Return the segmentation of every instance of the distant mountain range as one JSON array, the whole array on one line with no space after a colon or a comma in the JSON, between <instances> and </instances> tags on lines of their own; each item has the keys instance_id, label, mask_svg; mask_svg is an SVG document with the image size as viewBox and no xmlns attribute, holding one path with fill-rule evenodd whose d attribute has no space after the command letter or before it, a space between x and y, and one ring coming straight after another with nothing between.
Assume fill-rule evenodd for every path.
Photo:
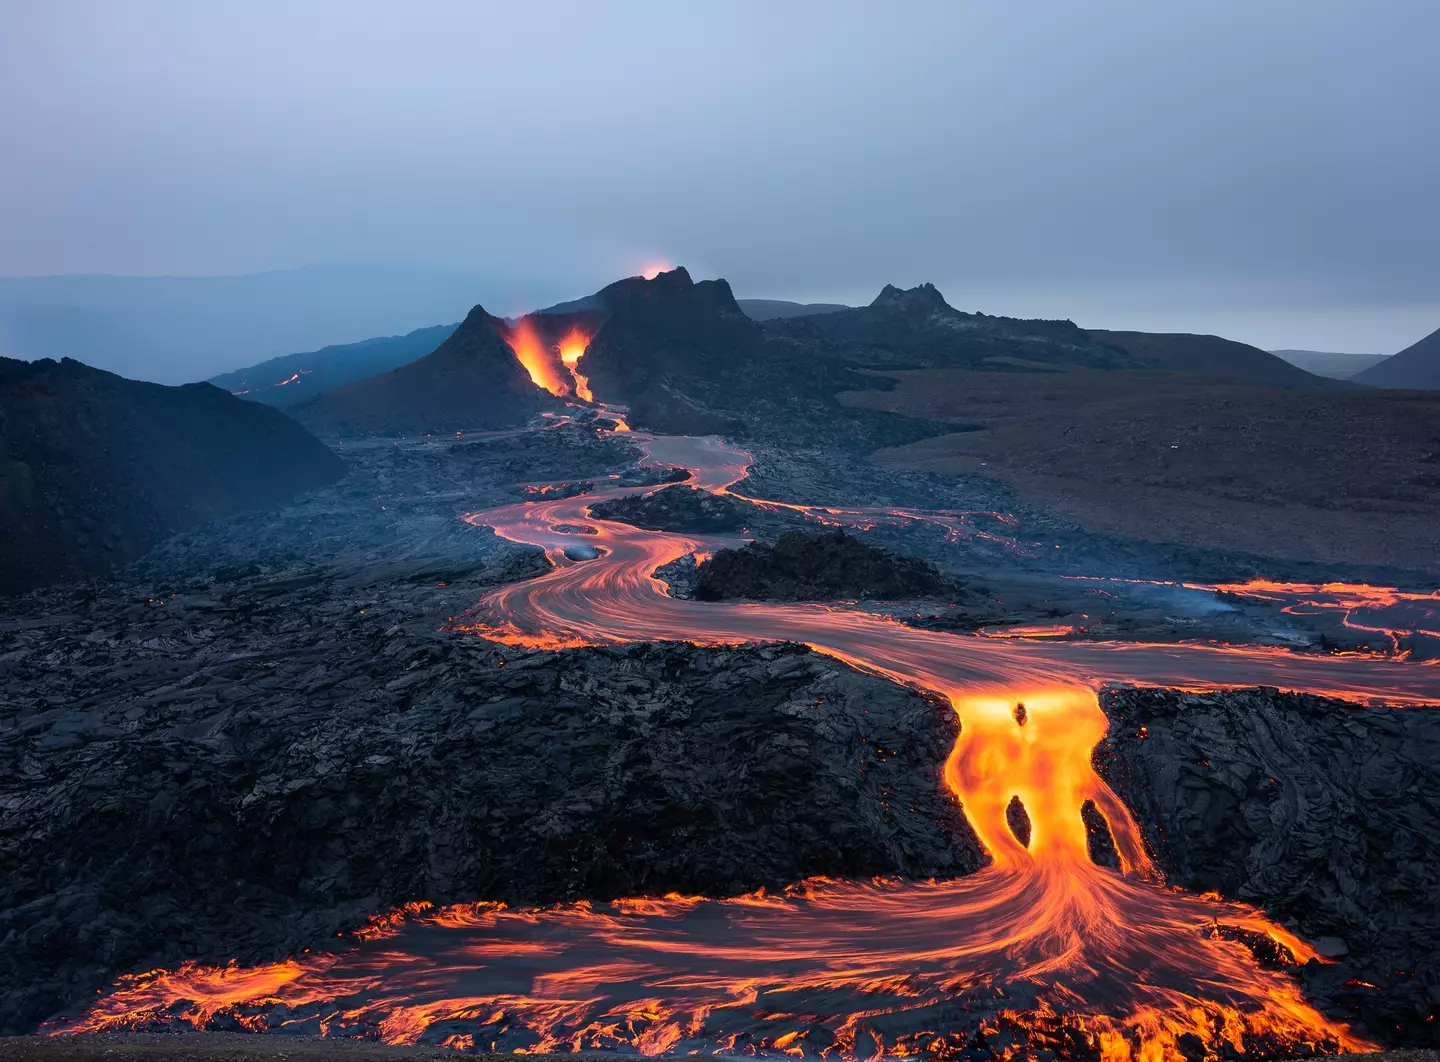
<instances>
[{"instance_id":1,"label":"distant mountain range","mask_svg":"<svg viewBox=\"0 0 1440 1062\"><path fill-rule=\"evenodd\" d=\"M355 343L329 346L314 351L281 356L244 369L212 377L208 382L251 400L282 408L289 407L328 390L409 364L434 350L459 327L452 324L417 329L404 335L374 338Z\"/></svg>"},{"instance_id":2,"label":"distant mountain range","mask_svg":"<svg viewBox=\"0 0 1440 1062\"><path fill-rule=\"evenodd\" d=\"M1359 382L1376 387L1422 389L1440 389L1440 328L1411 346L1359 373L1355 378Z\"/></svg>"},{"instance_id":3,"label":"distant mountain range","mask_svg":"<svg viewBox=\"0 0 1440 1062\"><path fill-rule=\"evenodd\" d=\"M1336 379L1351 379L1361 372L1387 359L1388 355L1359 354L1291 349L1283 349L1269 352L1310 373Z\"/></svg>"},{"instance_id":4,"label":"distant mountain range","mask_svg":"<svg viewBox=\"0 0 1440 1062\"><path fill-rule=\"evenodd\" d=\"M476 309L439 348L397 369L341 386L288 408L315 431L350 433L434 432L511 427L577 393L628 406L632 423L665 431L757 434L796 445L899 445L932 430L914 419L840 403L840 392L874 390L888 371L931 369L1024 373L1087 370L1183 373L1273 387L1324 390L1354 386L1307 373L1268 352L1218 337L1083 330L1069 321L1021 320L957 311L929 284L906 290L887 286L870 305L861 307L735 299L725 280L695 282L682 267L651 278L628 277L584 298L546 307L515 323ZM312 391L338 375L346 360L375 346L340 347L304 356L319 367L293 380L301 361L288 361L267 369L270 377L292 370L280 392L306 381ZM581 360L562 363L562 336L583 333ZM399 357L400 337L378 342L385 355ZM251 370L226 379L250 379Z\"/></svg>"},{"instance_id":5,"label":"distant mountain range","mask_svg":"<svg viewBox=\"0 0 1440 1062\"><path fill-rule=\"evenodd\" d=\"M403 335L373 338L354 343L332 345L313 351L284 355L244 368L209 378L209 382L248 399L281 408L288 408L323 392L409 364L439 347L458 327L452 324L421 328ZM804 304L777 300L743 299L737 302L753 320L769 320L851 308L837 304ZM534 312L553 316L595 309L597 295L556 305Z\"/></svg>"},{"instance_id":6,"label":"distant mountain range","mask_svg":"<svg viewBox=\"0 0 1440 1062\"><path fill-rule=\"evenodd\" d=\"M563 274L541 286L499 271L385 266L315 267L242 276L196 277L65 276L0 279L0 355L25 360L70 357L126 377L182 384L286 354L377 336L387 336L462 318L479 292L510 306L525 305L552 283L565 283Z\"/></svg>"}]
</instances>

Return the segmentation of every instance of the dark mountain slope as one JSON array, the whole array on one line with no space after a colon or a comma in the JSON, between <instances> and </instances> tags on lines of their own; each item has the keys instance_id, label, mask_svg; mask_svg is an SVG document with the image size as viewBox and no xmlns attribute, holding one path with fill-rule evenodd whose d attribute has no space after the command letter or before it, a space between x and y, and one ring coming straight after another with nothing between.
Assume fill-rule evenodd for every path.
<instances>
[{"instance_id":1,"label":"dark mountain slope","mask_svg":"<svg viewBox=\"0 0 1440 1062\"><path fill-rule=\"evenodd\" d=\"M949 306L934 285L926 284L904 291L888 284L869 306L824 314L767 322L766 333L789 342L801 344L857 367L1019 369L1026 370L1084 367L1106 369L1139 367L1135 357L1097 341L1069 321L1023 320L966 313Z\"/></svg>"},{"instance_id":2,"label":"dark mountain slope","mask_svg":"<svg viewBox=\"0 0 1440 1062\"><path fill-rule=\"evenodd\" d=\"M374 338L355 343L327 346L318 350L285 355L211 378L209 382L251 400L282 408L291 406L326 391L409 364L433 351L459 327L451 324L418 329L403 335Z\"/></svg>"},{"instance_id":3,"label":"dark mountain slope","mask_svg":"<svg viewBox=\"0 0 1440 1062\"><path fill-rule=\"evenodd\" d=\"M1233 379L1273 387L1324 389L1338 389L1354 386L1346 382L1314 375L1266 351L1241 343L1210 335L1146 333L1142 332L1091 330L1088 334L1097 341L1127 352L1140 362L1139 367Z\"/></svg>"},{"instance_id":4,"label":"dark mountain slope","mask_svg":"<svg viewBox=\"0 0 1440 1062\"><path fill-rule=\"evenodd\" d=\"M630 403L634 423L663 430L741 432L800 445L828 445L863 451L933 435L936 426L885 414L842 407L836 393L887 386L879 373L916 366L983 367L1011 371L1089 367L1134 367L1136 358L1096 342L1070 322L1022 321L962 313L949 307L931 284L904 291L888 286L870 306L758 323L745 316L724 280L694 283L683 268L650 279L630 278L605 289L594 298L611 313L580 364L600 400Z\"/></svg>"},{"instance_id":5,"label":"dark mountain slope","mask_svg":"<svg viewBox=\"0 0 1440 1062\"><path fill-rule=\"evenodd\" d=\"M178 529L242 509L272 506L296 494L333 481L344 473L344 464L309 433L278 411L243 401L208 383L171 387L128 380L72 360L23 362L0 358L0 582L0 593L11 593L63 579L95 575L135 558Z\"/></svg>"},{"instance_id":6,"label":"dark mountain slope","mask_svg":"<svg viewBox=\"0 0 1440 1062\"><path fill-rule=\"evenodd\" d=\"M712 394L734 368L758 363L762 338L759 326L742 313L726 280L694 282L683 266L649 279L634 276L608 286L593 297L609 316L591 342L580 365L598 399L628 403L636 422L669 431L734 431L738 425L737 407L722 394Z\"/></svg>"},{"instance_id":7,"label":"dark mountain slope","mask_svg":"<svg viewBox=\"0 0 1440 1062\"><path fill-rule=\"evenodd\" d=\"M398 369L344 386L292 407L291 415L318 432L350 435L453 432L459 430L517 427L542 410L558 408L558 401L532 382L501 334L506 324L477 305L449 338L432 353Z\"/></svg>"},{"instance_id":8,"label":"dark mountain slope","mask_svg":"<svg viewBox=\"0 0 1440 1062\"><path fill-rule=\"evenodd\" d=\"M1416 343L1355 376L1355 381L1376 387L1422 389L1440 389L1440 328Z\"/></svg>"}]
</instances>

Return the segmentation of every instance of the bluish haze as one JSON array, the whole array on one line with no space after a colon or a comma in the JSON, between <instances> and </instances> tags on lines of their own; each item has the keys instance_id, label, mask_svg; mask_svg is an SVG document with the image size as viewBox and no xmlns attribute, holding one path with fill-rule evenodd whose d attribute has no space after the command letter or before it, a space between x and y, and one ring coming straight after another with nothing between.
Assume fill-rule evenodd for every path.
<instances>
[{"instance_id":1,"label":"bluish haze","mask_svg":"<svg viewBox=\"0 0 1440 1062\"><path fill-rule=\"evenodd\" d=\"M1266 347L1390 353L1440 325L1440 62L1440 5L1431 0L1204 2L606 4L45 2L0 7L0 140L0 273L209 276L316 267L339 286L233 314L233 323L107 367L165 380L194 379L291 350L455 320L475 300L502 314L577 295L659 260L730 279L740 295L865 302L885 283L936 282L958 308L1073 319L1085 326L1216 332ZM0 304L23 303L32 287L0 284ZM85 359L97 340L73 339L62 352ZM14 311L0 341L18 351Z\"/></svg>"}]
</instances>

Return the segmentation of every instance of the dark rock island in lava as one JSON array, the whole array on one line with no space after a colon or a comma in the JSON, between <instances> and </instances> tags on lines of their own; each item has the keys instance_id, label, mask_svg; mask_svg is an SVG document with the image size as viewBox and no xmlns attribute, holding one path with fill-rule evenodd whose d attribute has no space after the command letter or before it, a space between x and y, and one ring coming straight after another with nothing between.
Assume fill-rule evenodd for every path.
<instances>
[{"instance_id":1,"label":"dark rock island in lava","mask_svg":"<svg viewBox=\"0 0 1440 1062\"><path fill-rule=\"evenodd\" d=\"M697 599L712 601L740 598L786 601L819 600L897 599L947 595L955 592L955 584L927 562L875 548L837 529L830 533L785 532L773 544L751 543L742 548L722 550L698 566L693 594Z\"/></svg>"}]
</instances>

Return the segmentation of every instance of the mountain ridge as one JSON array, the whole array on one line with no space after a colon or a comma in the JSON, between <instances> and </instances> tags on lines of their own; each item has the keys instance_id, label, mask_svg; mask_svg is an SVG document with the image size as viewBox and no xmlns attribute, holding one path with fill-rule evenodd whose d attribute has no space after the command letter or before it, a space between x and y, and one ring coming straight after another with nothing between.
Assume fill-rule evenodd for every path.
<instances>
[{"instance_id":1,"label":"mountain ridge","mask_svg":"<svg viewBox=\"0 0 1440 1062\"><path fill-rule=\"evenodd\" d=\"M426 433L517 427L539 412L559 408L558 400L533 383L503 337L506 323L477 304L449 337L432 352L399 368L327 391L290 408L289 413L312 430L343 435Z\"/></svg>"},{"instance_id":2,"label":"mountain ridge","mask_svg":"<svg viewBox=\"0 0 1440 1062\"><path fill-rule=\"evenodd\" d=\"M1440 388L1440 328L1408 347L1353 377L1358 382L1378 387L1430 390Z\"/></svg>"}]
</instances>

